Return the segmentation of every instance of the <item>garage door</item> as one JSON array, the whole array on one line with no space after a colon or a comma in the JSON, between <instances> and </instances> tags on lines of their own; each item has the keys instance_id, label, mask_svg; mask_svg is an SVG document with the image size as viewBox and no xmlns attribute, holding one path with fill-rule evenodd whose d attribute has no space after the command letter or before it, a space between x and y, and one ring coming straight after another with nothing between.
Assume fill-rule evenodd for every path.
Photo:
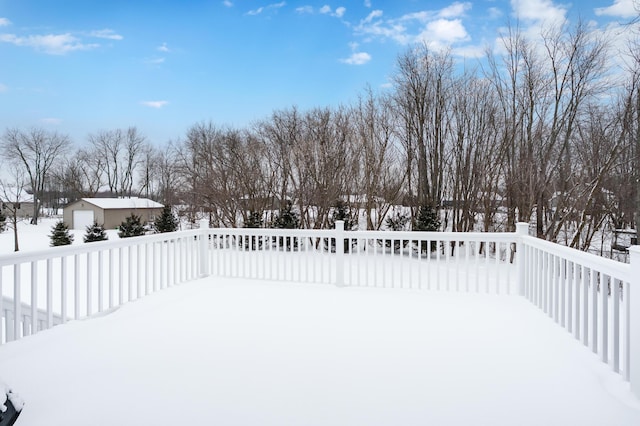
<instances>
[{"instance_id":1,"label":"garage door","mask_svg":"<svg viewBox=\"0 0 640 426\"><path fill-rule=\"evenodd\" d=\"M85 230L87 226L93 224L94 220L94 212L91 210L74 210L73 213L73 229L78 230Z\"/></svg>"}]
</instances>

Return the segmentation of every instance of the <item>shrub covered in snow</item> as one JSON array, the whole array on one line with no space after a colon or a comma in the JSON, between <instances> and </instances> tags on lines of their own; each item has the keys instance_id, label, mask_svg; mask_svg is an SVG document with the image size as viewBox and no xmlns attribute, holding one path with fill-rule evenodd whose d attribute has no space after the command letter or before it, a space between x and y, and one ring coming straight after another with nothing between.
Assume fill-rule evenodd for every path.
<instances>
[{"instance_id":1,"label":"shrub covered in snow","mask_svg":"<svg viewBox=\"0 0 640 426\"><path fill-rule=\"evenodd\" d=\"M83 240L86 243L91 242L102 241L109 240L103 225L98 223L94 220L93 224L86 227L86 231Z\"/></svg>"}]
</instances>

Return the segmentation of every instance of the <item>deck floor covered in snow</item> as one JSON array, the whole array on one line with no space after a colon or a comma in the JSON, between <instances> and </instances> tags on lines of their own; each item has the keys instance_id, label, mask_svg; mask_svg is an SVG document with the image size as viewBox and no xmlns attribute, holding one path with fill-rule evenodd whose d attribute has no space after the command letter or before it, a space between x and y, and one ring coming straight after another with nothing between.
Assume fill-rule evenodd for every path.
<instances>
[{"instance_id":1,"label":"deck floor covered in snow","mask_svg":"<svg viewBox=\"0 0 640 426\"><path fill-rule=\"evenodd\" d=\"M25 408L16 426L157 425L619 425L640 425L640 401L629 392L629 385L563 329L522 297L501 295L452 294L420 290L356 288L209 278L173 287L128 304L112 312L69 323L0 347L0 377L25 399Z\"/></svg>"}]
</instances>

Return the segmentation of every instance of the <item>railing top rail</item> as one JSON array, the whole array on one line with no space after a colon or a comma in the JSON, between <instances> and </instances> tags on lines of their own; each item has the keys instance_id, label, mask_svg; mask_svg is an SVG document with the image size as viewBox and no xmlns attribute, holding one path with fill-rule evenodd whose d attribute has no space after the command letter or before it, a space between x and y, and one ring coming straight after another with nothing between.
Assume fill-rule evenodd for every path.
<instances>
[{"instance_id":1,"label":"railing top rail","mask_svg":"<svg viewBox=\"0 0 640 426\"><path fill-rule=\"evenodd\" d=\"M617 279L624 281L629 281L630 265L602 257L598 256L594 254L582 251L531 236L524 236L523 241L526 245L555 254L572 262L581 264Z\"/></svg>"},{"instance_id":2,"label":"railing top rail","mask_svg":"<svg viewBox=\"0 0 640 426\"><path fill-rule=\"evenodd\" d=\"M369 230L344 231L344 238L368 238L385 239L408 240L429 240L436 241L440 240L451 241L488 241L513 242L516 238L516 234L512 232L449 232L427 231L391 231ZM284 236L311 237L335 237L335 229L285 229L263 228L211 228L206 230L212 235L219 234L235 235Z\"/></svg>"},{"instance_id":3,"label":"railing top rail","mask_svg":"<svg viewBox=\"0 0 640 426\"><path fill-rule=\"evenodd\" d=\"M126 238L122 239L93 242L84 244L52 247L40 250L18 252L7 254L0 256L0 266L19 264L29 262L36 260L43 260L93 252L103 251L142 244L175 240L181 238L196 236L202 234L200 229L188 230Z\"/></svg>"}]
</instances>

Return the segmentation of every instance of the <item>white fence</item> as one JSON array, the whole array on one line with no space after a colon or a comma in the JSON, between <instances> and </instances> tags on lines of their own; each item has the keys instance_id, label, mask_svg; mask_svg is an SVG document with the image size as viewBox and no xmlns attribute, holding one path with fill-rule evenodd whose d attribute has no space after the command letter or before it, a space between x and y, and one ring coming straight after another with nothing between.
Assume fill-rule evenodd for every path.
<instances>
[{"instance_id":1,"label":"white fence","mask_svg":"<svg viewBox=\"0 0 640 426\"><path fill-rule=\"evenodd\" d=\"M64 322L108 310L163 288L205 276L235 277L248 279L303 282L351 286L380 287L518 295L524 296L587 346L615 371L631 382L632 390L640 397L640 296L634 299L633 288L640 280L640 251L632 247L630 266L527 236L527 224L519 224L516 233L472 233L344 231L342 222L338 222L335 230L213 229L202 222L201 229L49 249L39 252L21 253L0 257L0 344L23 337Z\"/></svg>"}]
</instances>

